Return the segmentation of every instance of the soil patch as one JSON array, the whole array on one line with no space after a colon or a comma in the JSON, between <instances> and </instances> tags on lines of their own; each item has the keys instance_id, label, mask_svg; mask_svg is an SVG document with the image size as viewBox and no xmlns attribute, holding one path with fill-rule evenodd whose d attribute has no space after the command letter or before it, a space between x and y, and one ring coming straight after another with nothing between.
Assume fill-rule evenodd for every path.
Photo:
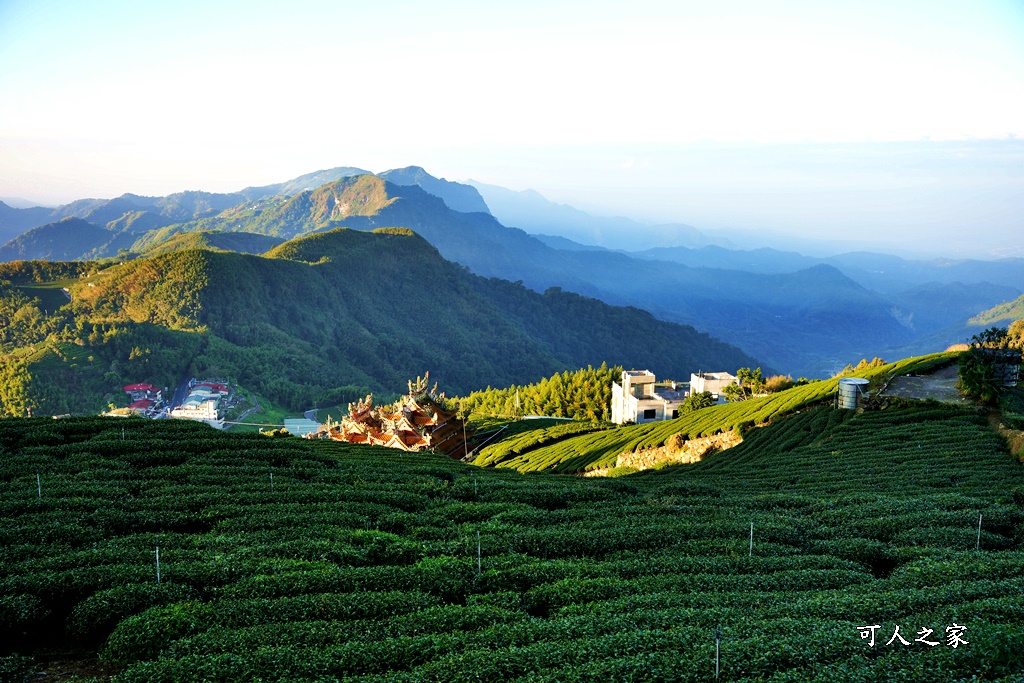
<instances>
[{"instance_id":1,"label":"soil patch","mask_svg":"<svg viewBox=\"0 0 1024 683\"><path fill-rule=\"evenodd\" d=\"M925 376L902 376L894 378L882 395L888 396L922 400L933 399L941 402L968 405L969 401L961 397L956 387L958 376L958 367L954 365Z\"/></svg>"},{"instance_id":2,"label":"soil patch","mask_svg":"<svg viewBox=\"0 0 1024 683\"><path fill-rule=\"evenodd\" d=\"M119 671L120 667L102 664L98 659L97 653L76 652L44 655L36 655L33 670L34 674L31 678L32 683L56 683L72 677L83 679L97 678L101 680L108 680Z\"/></svg>"}]
</instances>

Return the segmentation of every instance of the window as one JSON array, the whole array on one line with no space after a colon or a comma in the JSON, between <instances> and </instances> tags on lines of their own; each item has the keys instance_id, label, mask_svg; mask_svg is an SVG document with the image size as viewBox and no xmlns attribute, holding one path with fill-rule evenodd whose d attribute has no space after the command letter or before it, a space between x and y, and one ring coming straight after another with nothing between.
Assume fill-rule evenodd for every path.
<instances>
[{"instance_id":1,"label":"window","mask_svg":"<svg viewBox=\"0 0 1024 683\"><path fill-rule=\"evenodd\" d=\"M642 417L646 420L652 420L656 418L656 409L645 409Z\"/></svg>"},{"instance_id":2,"label":"window","mask_svg":"<svg viewBox=\"0 0 1024 683\"><path fill-rule=\"evenodd\" d=\"M674 419L678 417L678 409L673 409L672 414L672 418Z\"/></svg>"}]
</instances>

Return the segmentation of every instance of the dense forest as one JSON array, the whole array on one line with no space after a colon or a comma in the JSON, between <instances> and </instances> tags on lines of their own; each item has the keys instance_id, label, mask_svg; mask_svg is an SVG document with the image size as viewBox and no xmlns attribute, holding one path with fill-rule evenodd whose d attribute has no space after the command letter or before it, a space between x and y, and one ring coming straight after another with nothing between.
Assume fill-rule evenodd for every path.
<instances>
[{"instance_id":1,"label":"dense forest","mask_svg":"<svg viewBox=\"0 0 1024 683\"><path fill-rule=\"evenodd\" d=\"M469 414L508 416L539 415L588 420L610 420L611 382L619 380L623 369L618 366L610 368L603 362L599 368L588 367L571 372L556 373L536 383L499 389L488 388L458 399L461 409Z\"/></svg>"}]
</instances>

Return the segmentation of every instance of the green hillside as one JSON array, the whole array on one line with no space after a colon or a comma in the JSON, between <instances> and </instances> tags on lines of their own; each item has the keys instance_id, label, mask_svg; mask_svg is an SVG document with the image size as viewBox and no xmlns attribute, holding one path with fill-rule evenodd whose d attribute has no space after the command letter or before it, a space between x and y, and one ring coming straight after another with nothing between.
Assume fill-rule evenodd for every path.
<instances>
[{"instance_id":1,"label":"green hillside","mask_svg":"<svg viewBox=\"0 0 1024 683\"><path fill-rule=\"evenodd\" d=\"M987 327L1002 322L1024 319L1024 295L1014 300L1006 302L983 312L973 317L969 321L969 325L976 326Z\"/></svg>"},{"instance_id":2,"label":"green hillside","mask_svg":"<svg viewBox=\"0 0 1024 683\"><path fill-rule=\"evenodd\" d=\"M714 678L717 631L722 681L761 681L1017 681L1024 662L1020 642L1024 634L1024 470L975 410L922 403L866 414L820 408L777 420L732 450L695 465L611 480L481 469L441 458L339 444L223 433L183 422L91 418L0 420L0 509L0 670L8 681L73 670L117 683L216 680L313 681L708 681ZM897 627L908 646L892 638Z\"/></svg>"},{"instance_id":3,"label":"green hillside","mask_svg":"<svg viewBox=\"0 0 1024 683\"><path fill-rule=\"evenodd\" d=\"M773 394L737 402L718 405L683 414L676 419L637 425L629 425L600 430L584 429L584 434L576 435L564 428L558 431L556 441L550 427L539 425L537 430L519 433L511 445L503 440L483 447L473 464L516 469L521 472L550 471L566 473L575 473L615 466L618 455L664 445L674 434L688 440L729 431L745 434L749 429L831 398L837 390L838 379L811 382ZM943 353L904 360L858 371L856 376L875 380L876 386L889 377L926 371L953 362L959 353Z\"/></svg>"},{"instance_id":4,"label":"green hillside","mask_svg":"<svg viewBox=\"0 0 1024 683\"><path fill-rule=\"evenodd\" d=\"M185 373L230 377L272 401L293 410L348 402L369 391L389 393L401 390L407 380L428 370L446 392L464 394L489 385L523 384L559 372L610 361L632 366L656 366L662 373L682 376L697 367L750 365L757 362L729 346L684 326L662 322L637 309L613 307L581 296L553 290L542 295L515 283L483 279L441 258L436 249L409 230L388 229L374 233L340 229L281 244L263 256L208 250L179 250L118 264L69 286L74 302L49 314L30 304L21 317L39 322L3 346L6 381L0 381L0 403L8 414L23 415L34 402L36 414L80 413L106 406L123 384L140 381L173 387ZM64 343L86 350L93 359L90 365L35 364L38 353ZM20 300L10 303L11 316L30 303Z\"/></svg>"}]
</instances>

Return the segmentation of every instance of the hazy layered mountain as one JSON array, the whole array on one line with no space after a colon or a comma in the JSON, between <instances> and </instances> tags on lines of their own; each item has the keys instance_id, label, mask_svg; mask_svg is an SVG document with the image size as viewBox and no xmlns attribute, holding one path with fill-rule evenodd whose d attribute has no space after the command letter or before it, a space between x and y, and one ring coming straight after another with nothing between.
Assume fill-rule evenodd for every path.
<instances>
[{"instance_id":1,"label":"hazy layered mountain","mask_svg":"<svg viewBox=\"0 0 1024 683\"><path fill-rule=\"evenodd\" d=\"M128 249L136 239L133 235L125 233L118 234L84 220L76 218L66 218L60 221L31 229L0 247L0 262L19 260L40 260L65 261L100 256L115 255L119 249Z\"/></svg>"},{"instance_id":2,"label":"hazy layered mountain","mask_svg":"<svg viewBox=\"0 0 1024 683\"><path fill-rule=\"evenodd\" d=\"M561 236L582 244L600 246L611 249L636 249L638 245L663 245L697 247L712 244L731 246L731 242L725 238L708 235L691 226L683 224L652 225L621 217L596 217L568 205L552 202L533 190L514 191L498 186L468 180L467 184L478 190L493 214L505 225L520 228L532 234Z\"/></svg>"},{"instance_id":3,"label":"hazy layered mountain","mask_svg":"<svg viewBox=\"0 0 1024 683\"><path fill-rule=\"evenodd\" d=\"M957 340L968 317L1018 295L1024 279L1024 261L914 261L862 251L823 259L772 249L740 250L711 245L698 247L664 246L629 254L587 245L567 237L576 228L601 237L599 230L628 227L631 234L651 227L636 223L607 222L527 193L510 193L543 208L537 215L561 216L571 227L550 235L534 235L498 222L474 187L435 178L418 166L392 170L375 176L347 166L312 173L290 182L228 194L189 192L158 198L124 195L113 200L81 200L56 210L108 222L79 230L49 226L0 251L0 258L90 258L116 255L121 250L150 255L194 247L259 253L284 240L341 227L368 231L376 228L403 227L415 230L449 259L482 276L517 281L539 292L555 286L610 303L642 307L662 319L691 325L737 344L772 368L799 375L823 376L863 357L881 355L924 338L939 349ZM476 184L499 198L509 190ZM677 230L673 239L702 236ZM312 188L308 185L323 179L330 181ZM227 234L243 234L232 243Z\"/></svg>"},{"instance_id":4,"label":"hazy layered mountain","mask_svg":"<svg viewBox=\"0 0 1024 683\"><path fill-rule=\"evenodd\" d=\"M972 337L989 327L1006 327L1015 320L1024 319L1024 295L1011 299L973 315L967 314L940 329L926 333L906 345L893 350L893 355L906 352L912 354L923 350L927 351L938 348L946 348L953 345L970 342ZM933 302L933 306L942 306L941 292ZM961 315L967 308L961 304L958 311ZM958 310L954 303L953 309Z\"/></svg>"},{"instance_id":5,"label":"hazy layered mountain","mask_svg":"<svg viewBox=\"0 0 1024 683\"><path fill-rule=\"evenodd\" d=\"M551 248L569 251L606 251L606 248L593 245L587 245L579 243L564 237L554 235L534 234L532 236Z\"/></svg>"},{"instance_id":6,"label":"hazy layered mountain","mask_svg":"<svg viewBox=\"0 0 1024 683\"><path fill-rule=\"evenodd\" d=\"M19 209L34 208L43 208L40 203L21 197L0 197L0 202L11 208Z\"/></svg>"},{"instance_id":7,"label":"hazy layered mountain","mask_svg":"<svg viewBox=\"0 0 1024 683\"><path fill-rule=\"evenodd\" d=\"M555 285L618 305L637 305L664 319L689 324L735 342L772 367L807 376L827 374L856 358L911 341L916 333L894 310L892 301L861 286L831 266L820 265L794 273L764 274L722 269L685 267L675 263L638 260L616 252L555 249L520 230L507 228L485 213L467 214L450 210L443 201L416 186L397 186L373 175L347 178L260 209L231 212L197 222L205 228L242 229L287 237L340 226L364 230L393 226L412 228L422 235L448 259L463 264L479 275L520 281L539 291Z\"/></svg>"},{"instance_id":8,"label":"hazy layered mountain","mask_svg":"<svg viewBox=\"0 0 1024 683\"><path fill-rule=\"evenodd\" d=\"M984 283L963 284L959 282L949 283L938 283L934 282L914 287L891 297L900 311L908 311L906 324L919 334L930 334L953 325L962 325L970 319L983 319L990 315L996 320L998 315L988 312L982 313L993 306L993 301L1005 301L1016 298L1020 293L1020 288ZM958 336L948 343L959 341Z\"/></svg>"},{"instance_id":9,"label":"hazy layered mountain","mask_svg":"<svg viewBox=\"0 0 1024 683\"><path fill-rule=\"evenodd\" d=\"M289 239L298 236L339 227L367 230L396 226L410 228L423 236L448 259L463 264L482 276L519 280L539 291L558 285L588 295L599 294L586 280L567 271L569 265L560 252L552 249L520 230L507 228L487 213L464 213L450 209L442 199L425 191L418 185L395 185L373 174L345 178L290 197L278 196L223 212L217 216L183 224L181 230L247 231Z\"/></svg>"},{"instance_id":10,"label":"hazy layered mountain","mask_svg":"<svg viewBox=\"0 0 1024 683\"><path fill-rule=\"evenodd\" d=\"M250 199L256 199L276 195L292 196L306 190L312 190L325 184L347 177L367 174L371 172L354 167L336 167L331 169L322 170L306 174L285 182L265 186L245 188L241 193Z\"/></svg>"},{"instance_id":11,"label":"hazy layered mountain","mask_svg":"<svg viewBox=\"0 0 1024 683\"><path fill-rule=\"evenodd\" d=\"M747 250L708 245L700 247L672 246L658 247L639 251L631 250L626 251L632 257L647 260L670 261L692 267L704 267L769 274L792 272L824 263L827 260L807 256L794 252L787 252L769 248Z\"/></svg>"},{"instance_id":12,"label":"hazy layered mountain","mask_svg":"<svg viewBox=\"0 0 1024 683\"><path fill-rule=\"evenodd\" d=\"M910 260L888 255L865 252L851 252L826 259L866 286L885 292L899 291L931 282L971 284L985 282L1014 288L1019 291L1024 285L1024 258L1007 258L989 261L970 259L954 259Z\"/></svg>"},{"instance_id":13,"label":"hazy layered mountain","mask_svg":"<svg viewBox=\"0 0 1024 683\"><path fill-rule=\"evenodd\" d=\"M448 207L456 211L467 213L490 213L489 208L475 187L468 185L436 178L428 173L422 168L417 166L411 166L406 168L390 170L376 175L396 185L417 185L430 194L442 199Z\"/></svg>"},{"instance_id":14,"label":"hazy layered mountain","mask_svg":"<svg viewBox=\"0 0 1024 683\"><path fill-rule=\"evenodd\" d=\"M810 257L795 252L764 248L748 250L708 246L703 248L667 247L629 252L631 256L644 259L670 261L690 266L734 269L762 273L775 273L788 272L821 264L833 265L860 284L883 293L892 294L935 282L949 284L960 283L971 284L984 283L1020 289L1024 284L1024 258L1008 258L991 261L942 259L922 260L907 259L892 255L868 252L851 252L828 257Z\"/></svg>"},{"instance_id":15,"label":"hazy layered mountain","mask_svg":"<svg viewBox=\"0 0 1024 683\"><path fill-rule=\"evenodd\" d=\"M53 209L41 207L15 208L0 201L0 243L7 242L28 230L53 220Z\"/></svg>"}]
</instances>

